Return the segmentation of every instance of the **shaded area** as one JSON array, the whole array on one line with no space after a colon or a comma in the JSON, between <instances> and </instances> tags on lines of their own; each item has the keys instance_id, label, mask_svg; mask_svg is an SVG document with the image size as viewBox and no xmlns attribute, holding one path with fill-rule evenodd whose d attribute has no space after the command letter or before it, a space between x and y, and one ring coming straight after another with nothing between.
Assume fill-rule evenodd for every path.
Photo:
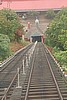
<instances>
[{"instance_id":1,"label":"shaded area","mask_svg":"<svg viewBox=\"0 0 67 100\"><path fill-rule=\"evenodd\" d=\"M42 42L42 37L40 33L34 33L33 35L32 33L31 39L32 37L32 42L39 41L37 42Z\"/></svg>"},{"instance_id":2,"label":"shaded area","mask_svg":"<svg viewBox=\"0 0 67 100\"><path fill-rule=\"evenodd\" d=\"M8 88L8 87L10 83L10 81L0 81L0 88Z\"/></svg>"}]
</instances>

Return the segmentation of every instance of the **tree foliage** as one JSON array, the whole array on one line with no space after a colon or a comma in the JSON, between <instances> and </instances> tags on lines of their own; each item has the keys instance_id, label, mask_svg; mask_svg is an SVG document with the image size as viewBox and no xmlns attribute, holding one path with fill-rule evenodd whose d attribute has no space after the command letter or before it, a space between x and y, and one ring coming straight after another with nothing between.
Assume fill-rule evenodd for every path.
<instances>
[{"instance_id":1,"label":"tree foliage","mask_svg":"<svg viewBox=\"0 0 67 100\"><path fill-rule=\"evenodd\" d=\"M17 15L15 12L9 9L2 9L4 10L0 10L0 60L4 60L5 59L10 55L9 42L11 42L15 40L15 41L20 40L20 34L19 36L20 32L19 31L16 37L16 34L15 34L18 28L21 27L21 35L24 34L23 27L23 25L21 24Z\"/></svg>"},{"instance_id":2,"label":"tree foliage","mask_svg":"<svg viewBox=\"0 0 67 100\"><path fill-rule=\"evenodd\" d=\"M67 71L67 51L58 51L54 51L54 55L55 57L58 61L62 67L64 71ZM53 49L55 50L55 48Z\"/></svg>"},{"instance_id":3,"label":"tree foliage","mask_svg":"<svg viewBox=\"0 0 67 100\"><path fill-rule=\"evenodd\" d=\"M0 11L0 15L5 17L5 19L10 20L10 21L16 19L16 21L18 17L17 16L17 15L13 10L9 9L3 9Z\"/></svg>"},{"instance_id":4,"label":"tree foliage","mask_svg":"<svg viewBox=\"0 0 67 100\"><path fill-rule=\"evenodd\" d=\"M58 61L62 67L64 71L67 71L67 8L63 8L61 11L60 10L56 16L49 25L49 27L48 27L46 32L47 34L46 43L51 46L53 47L53 53L55 57Z\"/></svg>"},{"instance_id":5,"label":"tree foliage","mask_svg":"<svg viewBox=\"0 0 67 100\"><path fill-rule=\"evenodd\" d=\"M14 33L15 33L18 27L22 27L24 25L21 25L18 17L16 13L13 11L9 9L4 9L0 11L0 34L4 34L9 36L10 40L11 41L12 41L16 38Z\"/></svg>"},{"instance_id":6,"label":"tree foliage","mask_svg":"<svg viewBox=\"0 0 67 100\"><path fill-rule=\"evenodd\" d=\"M53 19L55 17L55 13L53 9L49 9L46 13L45 17L49 19Z\"/></svg>"},{"instance_id":7,"label":"tree foliage","mask_svg":"<svg viewBox=\"0 0 67 100\"><path fill-rule=\"evenodd\" d=\"M26 14L29 14L27 15L35 18L39 16L40 12L38 11L30 11Z\"/></svg>"},{"instance_id":8,"label":"tree foliage","mask_svg":"<svg viewBox=\"0 0 67 100\"><path fill-rule=\"evenodd\" d=\"M7 58L10 54L9 46L10 40L8 36L6 35L0 34L0 60L3 60Z\"/></svg>"},{"instance_id":9,"label":"tree foliage","mask_svg":"<svg viewBox=\"0 0 67 100\"><path fill-rule=\"evenodd\" d=\"M67 45L66 47L67 43L67 8L65 8L60 11L58 13L52 22L50 23L48 28L46 32L48 34L47 39L48 44L49 44L54 47L56 46L58 48L62 50L67 50Z\"/></svg>"}]
</instances>

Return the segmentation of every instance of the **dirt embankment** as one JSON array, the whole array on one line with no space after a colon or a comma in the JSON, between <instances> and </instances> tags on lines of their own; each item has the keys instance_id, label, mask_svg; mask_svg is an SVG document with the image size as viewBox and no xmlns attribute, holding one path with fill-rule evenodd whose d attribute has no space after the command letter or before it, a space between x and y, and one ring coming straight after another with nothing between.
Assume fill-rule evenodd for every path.
<instances>
[{"instance_id":1,"label":"dirt embankment","mask_svg":"<svg viewBox=\"0 0 67 100\"><path fill-rule=\"evenodd\" d=\"M12 52L15 52L22 48L23 48L23 46L17 42L14 42L10 44L10 48Z\"/></svg>"}]
</instances>

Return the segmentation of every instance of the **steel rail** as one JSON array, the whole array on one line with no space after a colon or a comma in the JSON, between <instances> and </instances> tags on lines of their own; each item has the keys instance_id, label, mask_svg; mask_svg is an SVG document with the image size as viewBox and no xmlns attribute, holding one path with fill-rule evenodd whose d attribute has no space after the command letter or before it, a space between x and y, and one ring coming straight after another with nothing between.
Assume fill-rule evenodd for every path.
<instances>
[{"instance_id":1,"label":"steel rail","mask_svg":"<svg viewBox=\"0 0 67 100\"><path fill-rule=\"evenodd\" d=\"M17 77L18 76L18 72L17 71L11 82L7 89L5 94L4 95L1 100L5 100L4 99L9 91L13 83ZM21 66L19 70L21 70L22 66Z\"/></svg>"},{"instance_id":2,"label":"steel rail","mask_svg":"<svg viewBox=\"0 0 67 100\"><path fill-rule=\"evenodd\" d=\"M9 91L12 85L16 78L18 74L17 72L14 77L13 78L13 79L10 84L6 91L6 92L2 98L1 100L5 100L4 99Z\"/></svg>"},{"instance_id":3,"label":"steel rail","mask_svg":"<svg viewBox=\"0 0 67 100\"><path fill-rule=\"evenodd\" d=\"M16 73L12 80L5 93L1 100L4 100L6 98L7 94L9 91L13 83L17 77L18 73L17 71ZM22 67L22 65L19 70L20 72Z\"/></svg>"},{"instance_id":4,"label":"steel rail","mask_svg":"<svg viewBox=\"0 0 67 100\"><path fill-rule=\"evenodd\" d=\"M47 53L48 51L50 55L59 68L60 68L60 65L55 58L51 53L46 46L47 45L42 44L45 46L46 50ZM67 79L66 79L64 74L62 72L62 75L64 79L65 83L67 83Z\"/></svg>"},{"instance_id":5,"label":"steel rail","mask_svg":"<svg viewBox=\"0 0 67 100\"><path fill-rule=\"evenodd\" d=\"M45 52L44 50L44 52L48 63L52 76L54 81L58 92L59 94L60 99L63 100L63 98L60 90L57 82L55 76L53 72L49 61Z\"/></svg>"},{"instance_id":6,"label":"steel rail","mask_svg":"<svg viewBox=\"0 0 67 100\"><path fill-rule=\"evenodd\" d=\"M26 52L27 47L28 47L33 44L30 44L28 45L27 46L23 48L18 51L8 59L7 60L6 62L1 65L0 66L3 67L0 71L1 72L7 67L8 67L9 64L11 63L12 63L13 60L15 56L21 52L21 51L25 50L25 52L24 53ZM3 65L8 64L7 66L5 66ZM16 56L15 60L17 58ZM20 57L19 59L21 59ZM18 59L18 61L19 61L19 60ZM24 54L23 54L23 55L24 55Z\"/></svg>"},{"instance_id":7,"label":"steel rail","mask_svg":"<svg viewBox=\"0 0 67 100\"><path fill-rule=\"evenodd\" d=\"M5 94L4 95L1 100L5 100L4 99L9 91L12 85L16 78L18 74L18 73L17 71L11 82L7 89ZM22 66L21 66L19 70L21 70Z\"/></svg>"},{"instance_id":8,"label":"steel rail","mask_svg":"<svg viewBox=\"0 0 67 100\"><path fill-rule=\"evenodd\" d=\"M26 91L24 100L27 100L28 99L29 89L32 76L32 74L34 66L35 59L36 53L35 55L36 50L35 49L33 56L31 69L30 74L28 81L28 83ZM57 82L55 76L53 72L49 61L46 53L45 54L45 50L44 53L46 57L47 62L52 75L56 88L59 95L60 100L63 100L62 94L61 93ZM11 82L11 83L8 88L6 92L6 93L1 100L4 100L6 97L6 95L9 91L13 83L16 78L18 73L16 73L16 75ZM43 50L44 50L44 49L43 48ZM21 70L21 67L20 68Z\"/></svg>"},{"instance_id":9,"label":"steel rail","mask_svg":"<svg viewBox=\"0 0 67 100\"><path fill-rule=\"evenodd\" d=\"M31 71L30 71L30 76L29 76L28 85L27 85L27 90L26 90L25 99L24 100L27 100L27 97L28 97L29 87L30 87L31 77L32 77L33 68L34 68L34 62L35 62L35 53L34 53L33 61L32 61ZM35 52L35 51L34 51Z\"/></svg>"}]
</instances>

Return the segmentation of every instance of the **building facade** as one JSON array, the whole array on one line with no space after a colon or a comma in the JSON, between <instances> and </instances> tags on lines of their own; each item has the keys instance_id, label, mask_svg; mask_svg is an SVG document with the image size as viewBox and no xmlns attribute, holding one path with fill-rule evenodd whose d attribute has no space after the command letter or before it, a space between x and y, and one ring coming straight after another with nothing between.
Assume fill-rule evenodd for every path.
<instances>
[{"instance_id":1,"label":"building facade","mask_svg":"<svg viewBox=\"0 0 67 100\"><path fill-rule=\"evenodd\" d=\"M67 7L67 0L0 0L0 10L4 8L7 8L18 11L23 11L28 10L26 11L31 10L41 10L39 11L43 10L46 10L51 8L54 9L59 9L63 7Z\"/></svg>"}]
</instances>

